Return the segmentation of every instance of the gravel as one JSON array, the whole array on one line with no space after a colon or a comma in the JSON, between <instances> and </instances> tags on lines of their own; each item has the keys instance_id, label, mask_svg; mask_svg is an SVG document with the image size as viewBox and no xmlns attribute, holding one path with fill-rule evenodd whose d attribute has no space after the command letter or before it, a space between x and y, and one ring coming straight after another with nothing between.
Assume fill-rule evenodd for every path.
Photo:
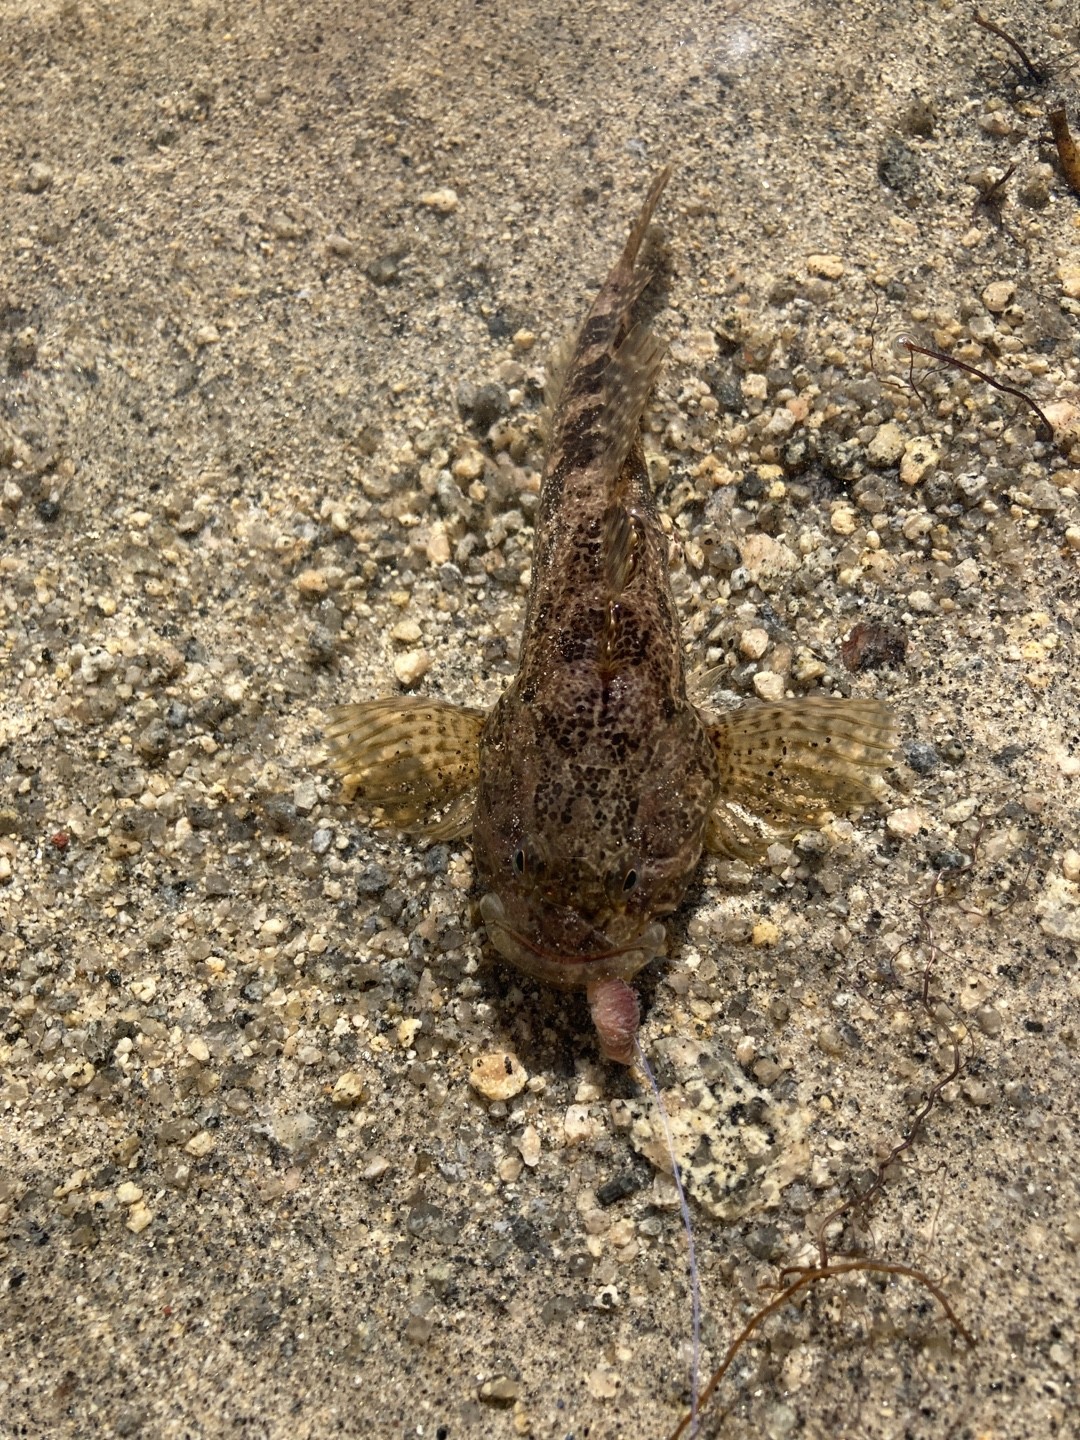
<instances>
[{"instance_id":1,"label":"gravel","mask_svg":"<svg viewBox=\"0 0 1080 1440\"><path fill-rule=\"evenodd\" d=\"M341 801L320 737L332 704L401 691L490 705L514 669L532 557L546 362L613 260L650 175L669 160L666 281L653 306L669 355L647 418L646 449L669 530L687 657L719 707L808 692L881 696L896 709L902 742L882 808L772 848L763 866L709 863L644 985L644 1033L687 1165L704 1293L706 1352L717 1358L784 1265L813 1258L819 1225L889 1152L960 1050L964 1063L867 1216L852 1217L841 1243L928 1268L981 1340L968 1352L924 1293L856 1280L772 1319L722 1387L725 1435L827 1433L843 1420L867 1437L1064 1434L1072 1423L1079 1223L1074 980L1080 932L1077 558L1080 553L1080 291L1075 214L1044 132L1050 90L1077 112L1067 5L1020 0L1003 19L1053 79L1042 91L963 7L618 6L432 7L122 4L8 5L0 137L0 1238L4 1265L2 1434L313 1436L668 1435L687 1400L685 1242L651 1101L626 1074L598 1063L584 999L551 992L497 965L474 926L468 843L423 848L365 828ZM906 350L902 336L1004 380L1014 395ZM1022 395L1054 420L1052 440Z\"/></svg>"}]
</instances>

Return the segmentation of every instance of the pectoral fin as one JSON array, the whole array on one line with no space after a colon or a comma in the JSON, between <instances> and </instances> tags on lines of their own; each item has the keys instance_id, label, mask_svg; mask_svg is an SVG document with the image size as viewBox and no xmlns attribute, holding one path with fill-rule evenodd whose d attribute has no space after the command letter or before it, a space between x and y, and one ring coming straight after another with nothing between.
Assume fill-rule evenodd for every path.
<instances>
[{"instance_id":1,"label":"pectoral fin","mask_svg":"<svg viewBox=\"0 0 1080 1440\"><path fill-rule=\"evenodd\" d=\"M778 834L790 833L798 824L814 823L827 811L840 812L875 800L880 773L891 761L896 735L890 711L878 701L816 698L752 707L705 720L720 768L720 801L711 819L706 843L710 850L749 859L761 853Z\"/></svg>"},{"instance_id":2,"label":"pectoral fin","mask_svg":"<svg viewBox=\"0 0 1080 1440\"><path fill-rule=\"evenodd\" d=\"M325 732L333 747L333 765L345 778L345 799L357 798L377 822L433 839L450 839L470 832L478 770L479 736L486 716L482 711L419 698L395 698L335 707Z\"/></svg>"}]
</instances>

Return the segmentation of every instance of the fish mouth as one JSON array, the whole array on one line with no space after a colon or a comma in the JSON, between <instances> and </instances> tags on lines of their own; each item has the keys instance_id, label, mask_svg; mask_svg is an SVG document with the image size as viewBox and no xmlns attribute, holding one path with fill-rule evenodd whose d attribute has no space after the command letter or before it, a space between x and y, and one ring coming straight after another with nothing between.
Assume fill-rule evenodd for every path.
<instances>
[{"instance_id":1,"label":"fish mouth","mask_svg":"<svg viewBox=\"0 0 1080 1440\"><path fill-rule=\"evenodd\" d=\"M492 943L502 956L524 972L549 983L565 987L580 987L599 979L616 978L629 979L665 948L666 928L655 920L625 945L602 944L584 951L562 951L534 940L511 925L504 901L493 891L482 896L479 909ZM607 938L594 929L593 933L601 943Z\"/></svg>"}]
</instances>

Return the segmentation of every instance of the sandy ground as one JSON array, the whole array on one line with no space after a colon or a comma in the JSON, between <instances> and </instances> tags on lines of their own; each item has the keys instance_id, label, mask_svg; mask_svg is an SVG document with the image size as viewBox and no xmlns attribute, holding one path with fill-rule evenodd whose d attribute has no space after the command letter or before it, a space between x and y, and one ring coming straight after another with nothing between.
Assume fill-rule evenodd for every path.
<instances>
[{"instance_id":1,"label":"sandy ground","mask_svg":"<svg viewBox=\"0 0 1080 1440\"><path fill-rule=\"evenodd\" d=\"M657 324L671 351L648 421L648 448L672 537L689 662L721 666L721 705L787 692L879 694L895 707L904 743L881 811L775 848L758 870L707 864L645 991L645 1040L673 1110L699 1127L693 1170L707 1369L775 1284L780 1265L809 1259L822 1218L868 1181L960 1050L964 1062L868 1212L834 1224L830 1245L926 1268L979 1340L969 1350L917 1285L856 1276L819 1289L772 1317L727 1378L702 1431L723 1436L1036 1437L1077 1433L1077 988L1080 747L1075 656L1080 525L1080 203L1058 171L1045 114L1061 98L1079 129L1076 8L1017 0L997 11L1048 76L1043 86L958 3L826 3L368 4L0 0L0 1234L0 1432L2 1436L667 1436L689 1394L685 1242L669 1187L645 1157L648 1106L629 1075L598 1063L583 1001L551 994L496 965L472 921L468 846L409 847L344 808L320 739L330 705L403 688L487 705L512 673L527 582L544 362L609 267L652 172L669 161L667 285ZM919 360L912 391L900 334L994 372L1049 412L1053 442L1023 400ZM849 673L839 647L859 620L901 633L884 668ZM468 1081L477 1057L515 1055L517 1094L488 1099ZM739 1084L755 1091L754 1116L730 1102Z\"/></svg>"}]
</instances>

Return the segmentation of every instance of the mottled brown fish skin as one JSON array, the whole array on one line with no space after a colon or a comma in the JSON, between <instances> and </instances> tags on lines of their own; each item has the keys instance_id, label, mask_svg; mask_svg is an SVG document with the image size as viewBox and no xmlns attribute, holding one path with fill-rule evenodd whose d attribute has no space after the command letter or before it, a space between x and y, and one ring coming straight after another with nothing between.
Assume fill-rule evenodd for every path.
<instances>
[{"instance_id":1,"label":"mottled brown fish skin","mask_svg":"<svg viewBox=\"0 0 1080 1440\"><path fill-rule=\"evenodd\" d=\"M472 834L487 933L497 950L515 966L552 984L586 988L600 1047L609 1058L629 1065L637 1055L638 1000L628 980L666 946L663 918L679 905L704 849L755 860L776 835L873 798L877 776L891 758L894 736L890 712L876 701L809 697L709 716L688 700L678 620L668 576L667 544L652 496L640 435L642 413L660 367L663 350L633 314L651 269L640 257L648 223L669 174L656 176L625 247L584 322L556 396L537 519L532 571L519 673L491 713L413 696L339 706L326 729L348 788L378 821L434 839Z\"/></svg>"},{"instance_id":2,"label":"mottled brown fish skin","mask_svg":"<svg viewBox=\"0 0 1080 1440\"><path fill-rule=\"evenodd\" d=\"M519 672L481 730L473 845L491 941L515 964L552 983L573 986L628 979L661 948L664 935L655 920L677 908L700 857L718 785L718 766L706 727L687 697L678 618L668 574L668 547L653 497L640 439L640 414L659 363L659 348L631 324L634 304L647 278L635 253L645 227L639 220L630 244L598 296L581 330L555 406L539 504L532 573ZM655 181L642 215L650 214L667 172Z\"/></svg>"}]
</instances>

